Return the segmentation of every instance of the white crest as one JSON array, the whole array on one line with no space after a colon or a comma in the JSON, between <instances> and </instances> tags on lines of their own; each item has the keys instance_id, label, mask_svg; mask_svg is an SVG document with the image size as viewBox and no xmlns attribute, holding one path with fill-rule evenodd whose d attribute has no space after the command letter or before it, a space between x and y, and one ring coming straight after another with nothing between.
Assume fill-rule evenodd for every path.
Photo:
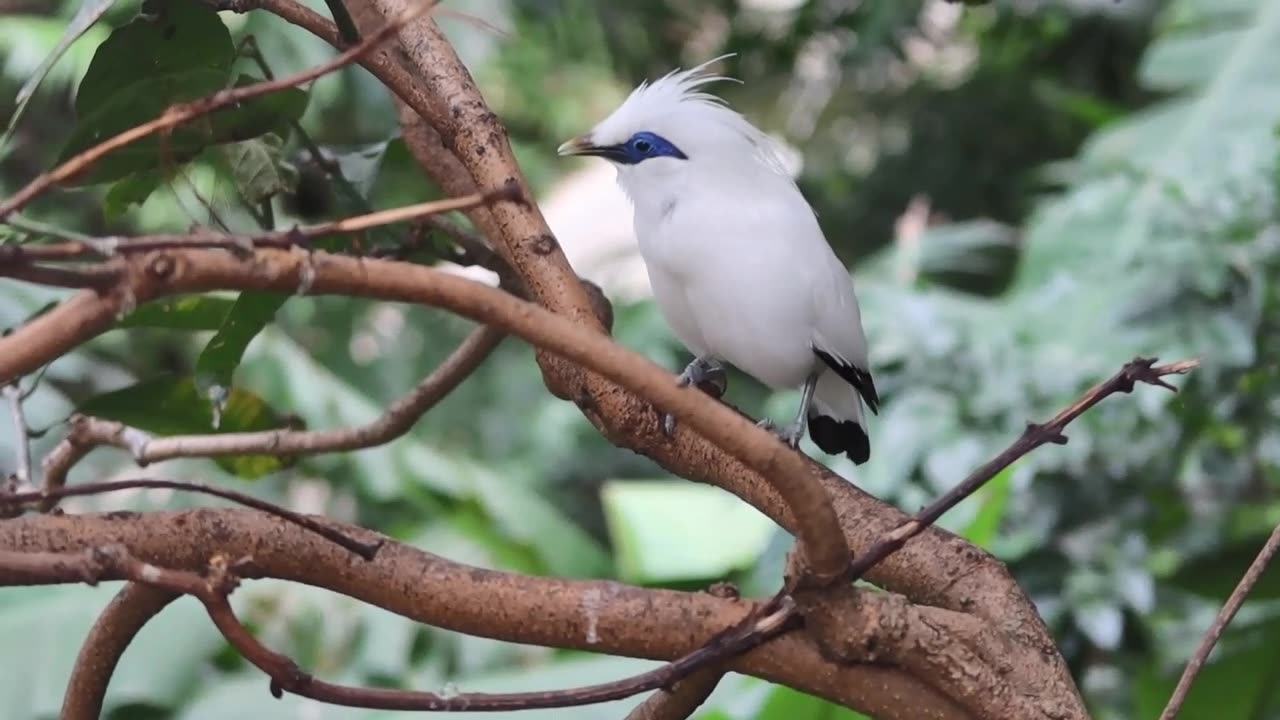
<instances>
[{"instance_id":1,"label":"white crest","mask_svg":"<svg viewBox=\"0 0 1280 720\"><path fill-rule=\"evenodd\" d=\"M739 150L746 142L751 156L772 170L787 176L775 142L719 97L703 91L704 86L720 81L742 81L706 71L709 66L733 54L719 56L690 69L677 69L652 82L642 82L615 111L597 125L590 133L591 141L602 145L623 143L636 132L645 131L653 132L673 143L692 158L702 149Z\"/></svg>"}]
</instances>

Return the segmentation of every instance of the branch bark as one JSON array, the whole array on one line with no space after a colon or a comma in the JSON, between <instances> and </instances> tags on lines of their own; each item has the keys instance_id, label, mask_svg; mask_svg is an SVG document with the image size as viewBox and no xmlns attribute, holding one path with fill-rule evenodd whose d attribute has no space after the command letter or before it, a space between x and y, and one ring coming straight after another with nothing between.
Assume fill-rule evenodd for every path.
<instances>
[{"instance_id":1,"label":"branch bark","mask_svg":"<svg viewBox=\"0 0 1280 720\"><path fill-rule=\"evenodd\" d=\"M760 608L756 603L716 597L710 594L641 589L604 581L569 581L484 570L451 562L363 529L320 518L315 520L363 541L383 543L374 562L353 562L344 550L291 524L254 511L232 509L69 516L30 516L0 523L0 586L84 580L65 571L56 576L17 569L8 561L26 555L31 565L47 567L48 558L31 557L40 553L73 553L119 545L140 561L161 568L197 572L206 567L213 552L232 558L252 557L251 570L240 570L242 576L277 578L325 588L425 623L465 633L509 641L665 660L687 655ZM924 718L959 719L976 717L921 680L890 666L835 663L823 657L804 633L790 632L727 662L726 669L778 682L884 719L901 720ZM108 574L101 579L118 579L121 574Z\"/></svg>"}]
</instances>

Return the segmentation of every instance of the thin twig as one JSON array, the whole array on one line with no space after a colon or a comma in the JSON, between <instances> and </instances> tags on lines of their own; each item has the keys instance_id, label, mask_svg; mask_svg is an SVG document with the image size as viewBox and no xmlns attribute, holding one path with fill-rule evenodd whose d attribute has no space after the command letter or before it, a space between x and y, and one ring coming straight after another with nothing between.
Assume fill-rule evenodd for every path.
<instances>
[{"instance_id":1,"label":"thin twig","mask_svg":"<svg viewBox=\"0 0 1280 720\"><path fill-rule=\"evenodd\" d=\"M1162 366L1154 366L1155 359L1135 358L1109 379L1095 386L1045 424L1029 423L1021 436L1003 452L973 471L962 482L893 530L885 534L863 554L854 559L849 570L852 579L859 579L870 569L932 524L947 511L974 493L1003 470L1025 455L1045 444L1066 444L1067 439L1061 432L1072 421L1110 395L1131 392L1137 383L1155 385L1176 392L1176 388L1163 380L1163 376L1188 373L1199 365L1198 360L1186 360Z\"/></svg>"},{"instance_id":2,"label":"thin twig","mask_svg":"<svg viewBox=\"0 0 1280 720\"><path fill-rule=\"evenodd\" d=\"M23 403L23 392L18 382L16 381L3 387L2 393L9 407L16 437L14 452L16 456L15 483L16 488L25 488L29 486L31 479L32 457L31 453L29 427L27 423Z\"/></svg>"},{"instance_id":3,"label":"thin twig","mask_svg":"<svg viewBox=\"0 0 1280 720\"><path fill-rule=\"evenodd\" d=\"M78 176L107 154L155 133L170 130L191 120L254 98L306 83L342 68L369 52L396 33L406 24L432 9L438 0L431 0L416 4L358 44L341 53L330 61L315 68L279 79L225 90L195 101L171 106L155 119L127 130L74 156L51 171L40 175L10 198L0 204L0 220L7 218L53 186Z\"/></svg>"},{"instance_id":4,"label":"thin twig","mask_svg":"<svg viewBox=\"0 0 1280 720\"><path fill-rule=\"evenodd\" d=\"M409 711L476 711L495 712L580 706L613 701L670 685L709 665L742 653L785 631L796 616L794 605L787 603L758 619L749 618L744 623L721 634L690 654L651 671L621 680L565 690L497 694L481 693L440 694L407 690L351 687L321 681L300 669L294 661L262 646L237 619L224 593L193 593L204 604L212 620L228 641L240 654L270 677L272 694L280 698L285 691L332 705L377 709Z\"/></svg>"},{"instance_id":5,"label":"thin twig","mask_svg":"<svg viewBox=\"0 0 1280 720\"><path fill-rule=\"evenodd\" d=\"M0 516L11 510L20 510L27 505L52 501L74 496L87 496L128 489L168 489L210 495L269 514L299 526L322 537L367 560L372 560L381 546L382 542L366 543L348 536L311 518L266 501L234 491L198 483L158 479L125 479L115 481L79 484L74 486L29 491L0 496Z\"/></svg>"},{"instance_id":6,"label":"thin twig","mask_svg":"<svg viewBox=\"0 0 1280 720\"><path fill-rule=\"evenodd\" d=\"M175 249L219 248L242 251L252 248L291 248L310 240L328 235L354 233L374 227L421 218L435 214L473 207L502 199L517 199L511 186L497 190L401 207L285 230L265 232L252 235L234 235L208 230L200 230L183 234L160 234L128 238L99 238L95 240L42 245L0 245L0 266L38 262L55 262L116 255L120 253Z\"/></svg>"},{"instance_id":7,"label":"thin twig","mask_svg":"<svg viewBox=\"0 0 1280 720\"><path fill-rule=\"evenodd\" d=\"M1223 633L1269 565L1280 550L1280 525L1274 530L1229 597L1185 668L1159 720L1173 720L1182 708L1194 682Z\"/></svg>"},{"instance_id":8,"label":"thin twig","mask_svg":"<svg viewBox=\"0 0 1280 720\"><path fill-rule=\"evenodd\" d=\"M236 455L267 454L276 456L309 455L330 452L359 450L384 444L404 434L428 411L472 374L504 338L504 332L484 325L474 330L443 362L407 394L391 404L381 416L367 424L348 428L313 430L275 429L269 431L157 437L115 421L83 416L73 417L71 432L46 457L44 475L46 487L56 488L64 486L68 471L94 447L109 445L129 451L139 466L176 458L213 457Z\"/></svg>"}]
</instances>

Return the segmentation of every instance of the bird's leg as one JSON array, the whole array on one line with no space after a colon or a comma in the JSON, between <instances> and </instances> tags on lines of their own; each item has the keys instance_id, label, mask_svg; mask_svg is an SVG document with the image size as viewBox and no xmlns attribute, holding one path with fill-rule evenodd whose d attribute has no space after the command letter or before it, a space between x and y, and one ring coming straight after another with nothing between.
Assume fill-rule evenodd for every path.
<instances>
[{"instance_id":1,"label":"bird's leg","mask_svg":"<svg viewBox=\"0 0 1280 720\"><path fill-rule=\"evenodd\" d=\"M772 432L792 448L796 448L804 435L806 426L808 411L811 405L818 378L820 373L816 371L807 378L803 387L799 412L792 423L785 426L779 427L767 418L759 421L757 425Z\"/></svg>"},{"instance_id":2,"label":"bird's leg","mask_svg":"<svg viewBox=\"0 0 1280 720\"><path fill-rule=\"evenodd\" d=\"M721 385L725 374L723 365L713 356L705 355L696 357L685 367L678 377L677 384L682 387L691 385L696 387L707 381L712 381ZM670 436L674 433L676 422L674 416L664 413L662 417L662 427L666 435Z\"/></svg>"}]
</instances>

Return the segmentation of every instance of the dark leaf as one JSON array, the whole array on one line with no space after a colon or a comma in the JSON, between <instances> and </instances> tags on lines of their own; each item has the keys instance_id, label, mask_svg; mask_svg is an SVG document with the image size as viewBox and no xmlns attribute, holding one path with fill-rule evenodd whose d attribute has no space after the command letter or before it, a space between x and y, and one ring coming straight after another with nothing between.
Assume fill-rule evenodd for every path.
<instances>
[{"instance_id":1,"label":"dark leaf","mask_svg":"<svg viewBox=\"0 0 1280 720\"><path fill-rule=\"evenodd\" d=\"M160 115L170 105L203 97L226 86L235 52L229 32L213 10L193 0L177 0L148 6L135 20L113 32L99 47L79 87L75 104L78 117L77 127L60 157L63 161L108 138ZM83 183L105 182L170 162L177 165L194 156L207 141L208 122L177 129L166 137L149 137L106 156L76 182Z\"/></svg>"},{"instance_id":2,"label":"dark leaf","mask_svg":"<svg viewBox=\"0 0 1280 720\"><path fill-rule=\"evenodd\" d=\"M216 387L230 387L234 372L240 363L245 349L252 340L272 319L287 299L286 295L246 292L240 294L215 335L209 342L198 357L196 367L196 382L203 396Z\"/></svg>"},{"instance_id":3,"label":"dark leaf","mask_svg":"<svg viewBox=\"0 0 1280 720\"><path fill-rule=\"evenodd\" d=\"M104 216L107 222L114 222L120 219L131 206L143 204L155 189L158 188L163 179L161 172L157 170L151 170L132 174L114 183L106 195L103 208Z\"/></svg>"},{"instance_id":4,"label":"dark leaf","mask_svg":"<svg viewBox=\"0 0 1280 720\"><path fill-rule=\"evenodd\" d=\"M102 394L89 399L76 409L80 413L118 421L156 435L213 434L262 431L284 426L286 421L257 395L241 389L231 389L216 425L214 407L204 395L198 392L192 378L166 376L143 381L123 389ZM266 455L219 457L217 463L230 473L250 479L277 471L292 464L292 459Z\"/></svg>"},{"instance_id":5,"label":"dark leaf","mask_svg":"<svg viewBox=\"0 0 1280 720\"><path fill-rule=\"evenodd\" d=\"M283 142L279 136L273 133L269 133L259 138L230 144L222 148L238 188L246 201L255 206L277 195L290 191L297 182L297 171L282 159L281 152Z\"/></svg>"}]
</instances>

